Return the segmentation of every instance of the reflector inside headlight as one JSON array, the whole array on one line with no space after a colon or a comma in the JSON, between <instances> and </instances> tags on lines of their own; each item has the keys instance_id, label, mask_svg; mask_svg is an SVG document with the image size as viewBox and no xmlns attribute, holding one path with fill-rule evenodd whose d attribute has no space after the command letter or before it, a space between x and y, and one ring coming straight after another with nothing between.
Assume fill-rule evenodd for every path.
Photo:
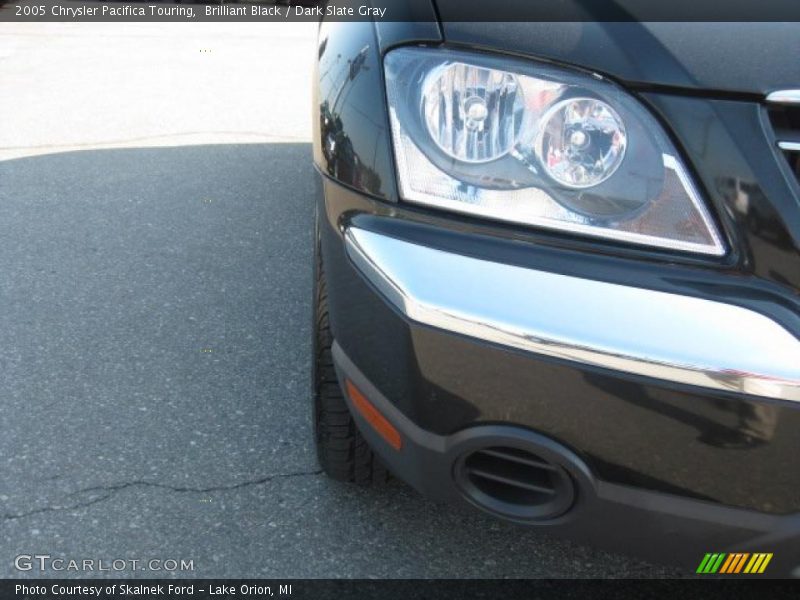
<instances>
[{"instance_id":1,"label":"reflector inside headlight","mask_svg":"<svg viewBox=\"0 0 800 600\"><path fill-rule=\"evenodd\" d=\"M714 255L724 255L724 244L694 184L660 125L633 97L606 80L581 73L516 60L441 49L400 48L385 57L387 92L401 195L404 200L495 219L635 243Z\"/></svg>"}]
</instances>

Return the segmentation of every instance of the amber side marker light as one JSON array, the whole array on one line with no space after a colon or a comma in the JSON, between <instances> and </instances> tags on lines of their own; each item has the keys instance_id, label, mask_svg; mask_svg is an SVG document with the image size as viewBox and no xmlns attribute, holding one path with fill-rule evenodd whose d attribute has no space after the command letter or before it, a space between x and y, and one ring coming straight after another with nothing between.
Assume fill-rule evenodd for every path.
<instances>
[{"instance_id":1,"label":"amber side marker light","mask_svg":"<svg viewBox=\"0 0 800 600\"><path fill-rule=\"evenodd\" d=\"M399 451L402 446L402 439L399 432L378 410L349 379L345 381L348 395L355 407L361 415L382 438L393 448Z\"/></svg>"}]
</instances>

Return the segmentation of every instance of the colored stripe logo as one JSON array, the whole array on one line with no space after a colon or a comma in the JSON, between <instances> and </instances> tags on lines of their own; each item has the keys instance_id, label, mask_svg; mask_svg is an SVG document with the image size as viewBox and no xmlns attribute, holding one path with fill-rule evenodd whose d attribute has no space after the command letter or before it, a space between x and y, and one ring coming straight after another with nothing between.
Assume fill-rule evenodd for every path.
<instances>
[{"instance_id":1,"label":"colored stripe logo","mask_svg":"<svg viewBox=\"0 0 800 600\"><path fill-rule=\"evenodd\" d=\"M773 557L773 553L706 553L696 571L699 574L763 574L767 566Z\"/></svg>"}]
</instances>

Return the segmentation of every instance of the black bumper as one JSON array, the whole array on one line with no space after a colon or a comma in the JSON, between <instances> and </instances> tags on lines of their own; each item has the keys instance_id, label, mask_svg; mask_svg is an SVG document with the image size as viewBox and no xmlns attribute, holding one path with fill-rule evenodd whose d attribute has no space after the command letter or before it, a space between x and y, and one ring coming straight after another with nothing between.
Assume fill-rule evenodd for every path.
<instances>
[{"instance_id":1,"label":"black bumper","mask_svg":"<svg viewBox=\"0 0 800 600\"><path fill-rule=\"evenodd\" d=\"M508 444L510 440L528 441L536 448L551 447L555 457L564 456L562 463L576 483L578 490L573 504L563 515L538 524L550 533L611 550L673 564L694 572L707 552L771 552L774 556L765 575L774 577L795 575L799 564L798 543L800 520L795 516L774 516L607 482L597 478L576 454L528 428L515 424L477 424L449 435L437 435L421 429L396 408L360 371L337 344L333 353L340 381L350 380L368 397L370 401L401 433L404 446L396 451L370 426L348 400L351 411L366 439L393 473L421 493L441 501L462 503L469 502L454 474L454 467L462 456L482 447Z\"/></svg>"},{"instance_id":2,"label":"black bumper","mask_svg":"<svg viewBox=\"0 0 800 600\"><path fill-rule=\"evenodd\" d=\"M471 252L482 252L481 240L469 232L423 226L394 207L389 220L368 216L388 211L383 204L323 179L319 208L323 258L328 282L331 323L337 344L335 355L340 377L350 379L401 433L405 444L396 452L353 410L365 436L396 476L426 495L446 501L468 502L454 476L454 465L471 447L513 437L551 445L570 459L561 462L576 483L575 502L562 516L535 524L557 535L646 558L673 563L694 571L707 552L768 552L774 555L766 575L788 575L800 565L800 496L800 471L794 468L800 445L800 404L664 382L511 349L417 323L405 317L361 273L346 252L343 234L353 223L410 239L419 234L423 244L453 248L468 238ZM744 406L748 415L764 406L775 421L769 437L750 447L727 447L724 433L740 430ZM501 259L506 249L498 243L490 248L493 260ZM665 277L658 285L681 285L679 277ZM526 256L542 261L535 248L525 248ZM603 272L613 278L613 267Z\"/></svg>"}]
</instances>

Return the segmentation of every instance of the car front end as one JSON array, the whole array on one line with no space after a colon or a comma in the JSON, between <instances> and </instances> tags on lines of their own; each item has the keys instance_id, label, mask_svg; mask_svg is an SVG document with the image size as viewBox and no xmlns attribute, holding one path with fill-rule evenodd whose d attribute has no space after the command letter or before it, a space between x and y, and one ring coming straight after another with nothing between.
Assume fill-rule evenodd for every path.
<instances>
[{"instance_id":1,"label":"car front end","mask_svg":"<svg viewBox=\"0 0 800 600\"><path fill-rule=\"evenodd\" d=\"M405 23L322 23L314 95L314 157L318 169L315 367L316 437L322 465L335 478L364 482L386 469L429 497L476 506L498 517L596 545L696 569L706 554L763 556L742 561L741 572L796 573L800 527L800 204L800 73L788 57L767 77L744 59L720 70L691 62L697 35L716 50L740 25L668 24L502 24L438 23L432 19ZM753 44L776 44L795 32L779 24L752 25Z\"/></svg>"}]
</instances>

